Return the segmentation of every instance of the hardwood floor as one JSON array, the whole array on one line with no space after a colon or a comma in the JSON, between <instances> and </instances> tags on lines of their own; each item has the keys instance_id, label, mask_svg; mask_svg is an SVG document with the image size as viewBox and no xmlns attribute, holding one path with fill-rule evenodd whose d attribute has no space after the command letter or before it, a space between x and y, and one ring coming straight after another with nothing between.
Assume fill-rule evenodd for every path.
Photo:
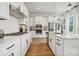
<instances>
[{"instance_id":1,"label":"hardwood floor","mask_svg":"<svg viewBox=\"0 0 79 59\"><path fill-rule=\"evenodd\" d=\"M49 47L48 47L46 39L33 39L32 45L31 46L26 54L26 56L54 56L54 55Z\"/></svg>"}]
</instances>

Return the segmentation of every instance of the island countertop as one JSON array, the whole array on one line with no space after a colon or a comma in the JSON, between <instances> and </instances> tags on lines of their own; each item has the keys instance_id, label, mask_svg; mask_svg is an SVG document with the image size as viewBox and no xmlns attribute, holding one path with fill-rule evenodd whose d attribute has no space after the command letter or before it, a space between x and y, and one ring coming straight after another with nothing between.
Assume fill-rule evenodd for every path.
<instances>
[{"instance_id":1,"label":"island countertop","mask_svg":"<svg viewBox=\"0 0 79 59\"><path fill-rule=\"evenodd\" d=\"M51 34L58 37L63 38L69 38L67 39L72 38L79 38L79 34L56 34L52 32L48 32Z\"/></svg>"}]
</instances>

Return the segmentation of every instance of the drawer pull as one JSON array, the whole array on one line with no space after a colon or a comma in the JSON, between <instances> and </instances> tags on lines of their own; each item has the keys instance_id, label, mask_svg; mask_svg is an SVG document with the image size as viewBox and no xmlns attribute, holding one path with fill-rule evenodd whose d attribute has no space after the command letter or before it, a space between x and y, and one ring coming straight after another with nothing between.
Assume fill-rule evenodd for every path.
<instances>
[{"instance_id":1,"label":"drawer pull","mask_svg":"<svg viewBox=\"0 0 79 59\"><path fill-rule=\"evenodd\" d=\"M56 40L61 41L59 39Z\"/></svg>"},{"instance_id":2,"label":"drawer pull","mask_svg":"<svg viewBox=\"0 0 79 59\"><path fill-rule=\"evenodd\" d=\"M15 44L11 45L11 46L6 49L8 49L12 48Z\"/></svg>"},{"instance_id":3,"label":"drawer pull","mask_svg":"<svg viewBox=\"0 0 79 59\"><path fill-rule=\"evenodd\" d=\"M52 40L53 39L50 39L50 43Z\"/></svg>"},{"instance_id":4,"label":"drawer pull","mask_svg":"<svg viewBox=\"0 0 79 59\"><path fill-rule=\"evenodd\" d=\"M56 42L57 45L60 46L60 44Z\"/></svg>"},{"instance_id":5,"label":"drawer pull","mask_svg":"<svg viewBox=\"0 0 79 59\"><path fill-rule=\"evenodd\" d=\"M14 53L11 53L12 56L14 56Z\"/></svg>"},{"instance_id":6,"label":"drawer pull","mask_svg":"<svg viewBox=\"0 0 79 59\"><path fill-rule=\"evenodd\" d=\"M28 42L28 40L26 40L26 45Z\"/></svg>"}]
</instances>

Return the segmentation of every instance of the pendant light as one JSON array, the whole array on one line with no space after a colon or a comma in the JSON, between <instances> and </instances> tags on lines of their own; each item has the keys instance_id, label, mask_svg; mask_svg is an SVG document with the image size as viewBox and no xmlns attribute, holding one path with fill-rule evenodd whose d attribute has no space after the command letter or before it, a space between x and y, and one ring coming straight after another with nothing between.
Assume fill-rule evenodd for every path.
<instances>
[{"instance_id":1,"label":"pendant light","mask_svg":"<svg viewBox=\"0 0 79 59\"><path fill-rule=\"evenodd\" d=\"M54 19L56 17L55 14L55 1L54 4Z\"/></svg>"},{"instance_id":2,"label":"pendant light","mask_svg":"<svg viewBox=\"0 0 79 59\"><path fill-rule=\"evenodd\" d=\"M71 5L72 5L69 1L68 7L69 11L71 9Z\"/></svg>"}]
</instances>

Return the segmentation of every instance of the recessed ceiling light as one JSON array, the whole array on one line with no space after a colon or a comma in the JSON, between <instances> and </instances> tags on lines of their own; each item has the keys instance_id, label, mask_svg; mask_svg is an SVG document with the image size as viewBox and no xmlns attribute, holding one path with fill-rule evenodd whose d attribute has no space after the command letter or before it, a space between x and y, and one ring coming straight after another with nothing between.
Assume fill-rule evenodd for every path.
<instances>
[{"instance_id":1,"label":"recessed ceiling light","mask_svg":"<svg viewBox=\"0 0 79 59\"><path fill-rule=\"evenodd\" d=\"M37 8L37 10L40 10L40 8Z\"/></svg>"}]
</instances>

